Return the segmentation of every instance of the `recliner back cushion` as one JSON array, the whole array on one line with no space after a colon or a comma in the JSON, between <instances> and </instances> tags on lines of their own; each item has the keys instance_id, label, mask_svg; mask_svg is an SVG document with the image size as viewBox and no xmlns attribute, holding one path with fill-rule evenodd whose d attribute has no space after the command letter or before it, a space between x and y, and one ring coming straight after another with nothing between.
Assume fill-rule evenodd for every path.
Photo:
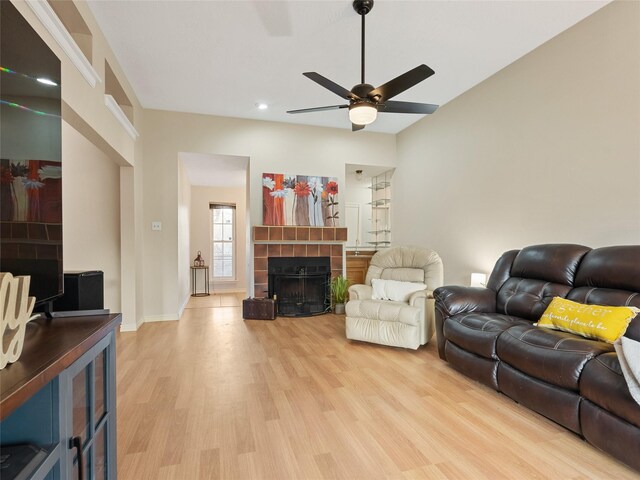
<instances>
[{"instance_id":1,"label":"recliner back cushion","mask_svg":"<svg viewBox=\"0 0 640 480\"><path fill-rule=\"evenodd\" d=\"M576 274L575 287L596 287L623 290L633 292L640 292L640 246L615 246L594 249L585 256Z\"/></svg>"},{"instance_id":2,"label":"recliner back cushion","mask_svg":"<svg viewBox=\"0 0 640 480\"><path fill-rule=\"evenodd\" d=\"M381 273L380 278L384 280L393 280L409 282L413 282L424 283L424 270L420 269L410 268L385 268Z\"/></svg>"},{"instance_id":3,"label":"recliner back cushion","mask_svg":"<svg viewBox=\"0 0 640 480\"><path fill-rule=\"evenodd\" d=\"M624 246L597 248L591 251L584 257L576 275L575 287L567 297L570 300L583 303L614 306L619 305L631 307L640 307L640 275L638 271L640 264L640 245L628 245Z\"/></svg>"},{"instance_id":4,"label":"recliner back cushion","mask_svg":"<svg viewBox=\"0 0 640 480\"><path fill-rule=\"evenodd\" d=\"M379 251L372 257L365 281L366 285L371 285L371 280L375 278L390 280L417 282L426 284L428 290L434 290L443 285L443 269L442 262L438 254L432 250L423 247L407 246L399 246Z\"/></svg>"},{"instance_id":5,"label":"recliner back cushion","mask_svg":"<svg viewBox=\"0 0 640 480\"><path fill-rule=\"evenodd\" d=\"M527 247L520 250L515 257L509 273L510 277L503 283L498 292L496 306L499 313L515 316L534 321L539 320L554 296L564 297L570 292L578 266L582 258L591 249L585 246L569 244L546 244Z\"/></svg>"},{"instance_id":6,"label":"recliner back cushion","mask_svg":"<svg viewBox=\"0 0 640 480\"><path fill-rule=\"evenodd\" d=\"M568 299L582 303L618 306L634 306L640 308L640 246L615 246L594 249L585 256L579 267L575 281L575 288L567 295ZM636 318L630 325L625 336L640 340L640 321Z\"/></svg>"},{"instance_id":7,"label":"recliner back cushion","mask_svg":"<svg viewBox=\"0 0 640 480\"><path fill-rule=\"evenodd\" d=\"M527 247L522 249L515 258L510 273L511 277L535 279L572 286L580 262L585 254L590 251L589 247L570 244L547 244Z\"/></svg>"}]
</instances>

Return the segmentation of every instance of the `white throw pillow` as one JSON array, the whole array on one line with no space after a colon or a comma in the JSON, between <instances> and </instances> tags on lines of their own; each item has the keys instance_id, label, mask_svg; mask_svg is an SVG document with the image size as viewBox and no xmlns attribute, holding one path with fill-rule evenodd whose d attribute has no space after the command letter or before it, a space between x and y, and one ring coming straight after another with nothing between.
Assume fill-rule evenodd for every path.
<instances>
[{"instance_id":1,"label":"white throw pillow","mask_svg":"<svg viewBox=\"0 0 640 480\"><path fill-rule=\"evenodd\" d=\"M428 287L423 283L406 282L394 280L372 279L371 281L373 290L372 297L374 299L398 301L407 302L412 294L419 291L425 290Z\"/></svg>"}]
</instances>

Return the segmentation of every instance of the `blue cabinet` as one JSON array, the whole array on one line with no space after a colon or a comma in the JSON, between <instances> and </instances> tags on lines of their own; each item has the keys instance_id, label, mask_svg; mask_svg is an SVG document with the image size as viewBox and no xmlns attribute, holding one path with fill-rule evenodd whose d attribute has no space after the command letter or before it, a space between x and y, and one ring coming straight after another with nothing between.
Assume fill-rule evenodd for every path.
<instances>
[{"instance_id":1,"label":"blue cabinet","mask_svg":"<svg viewBox=\"0 0 640 480\"><path fill-rule=\"evenodd\" d=\"M120 315L105 315L92 317L57 318L30 322L24 349L20 360L0 372L0 414L2 418L0 425L0 452L9 445L28 444L41 448L45 454L29 478L35 479L57 479L111 480L116 478L116 396L115 373L115 328L120 321ZM2 480L8 480L0 473Z\"/></svg>"}]
</instances>

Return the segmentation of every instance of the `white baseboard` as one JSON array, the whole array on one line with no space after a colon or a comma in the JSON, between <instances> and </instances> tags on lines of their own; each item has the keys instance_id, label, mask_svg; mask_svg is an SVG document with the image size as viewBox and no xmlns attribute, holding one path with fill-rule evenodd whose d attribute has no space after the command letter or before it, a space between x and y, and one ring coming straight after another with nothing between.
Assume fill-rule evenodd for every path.
<instances>
[{"instance_id":1,"label":"white baseboard","mask_svg":"<svg viewBox=\"0 0 640 480\"><path fill-rule=\"evenodd\" d=\"M184 300L180 308L179 309L178 315L178 319L181 318L183 313L190 298L189 294Z\"/></svg>"},{"instance_id":2,"label":"white baseboard","mask_svg":"<svg viewBox=\"0 0 640 480\"><path fill-rule=\"evenodd\" d=\"M242 288L232 288L228 289L212 287L210 290L211 295L212 294L231 293L242 293L246 291L246 289Z\"/></svg>"},{"instance_id":3,"label":"white baseboard","mask_svg":"<svg viewBox=\"0 0 640 480\"><path fill-rule=\"evenodd\" d=\"M122 323L120 326L120 332L134 332L138 330L144 322L144 320L142 317L140 317L136 319L136 321L135 326L128 323Z\"/></svg>"},{"instance_id":4,"label":"white baseboard","mask_svg":"<svg viewBox=\"0 0 640 480\"><path fill-rule=\"evenodd\" d=\"M156 315L148 316L144 318L144 323L152 322L171 321L175 321L179 320L179 316L175 314L169 314L167 315Z\"/></svg>"}]
</instances>

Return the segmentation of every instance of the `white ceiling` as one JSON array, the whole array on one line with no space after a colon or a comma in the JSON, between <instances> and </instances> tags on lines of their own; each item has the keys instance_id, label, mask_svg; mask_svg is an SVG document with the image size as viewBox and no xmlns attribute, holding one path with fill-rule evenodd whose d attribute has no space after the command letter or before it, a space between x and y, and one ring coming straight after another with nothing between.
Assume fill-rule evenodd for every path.
<instances>
[{"instance_id":1,"label":"white ceiling","mask_svg":"<svg viewBox=\"0 0 640 480\"><path fill-rule=\"evenodd\" d=\"M223 1L87 0L90 7L142 105L149 108L350 129L346 110L290 115L285 110L347 103L303 76L301 72L314 71L349 89L360 81L360 18L353 10L350 0L282 1ZM606 4L609 0L432 1L376 0L373 10L366 17L366 82L377 86L424 62L434 69L435 75L395 98L399 100L443 105ZM382 114L367 130L395 134L424 116L418 114ZM256 108L258 102L268 103L269 108L263 111Z\"/></svg>"}]
</instances>

